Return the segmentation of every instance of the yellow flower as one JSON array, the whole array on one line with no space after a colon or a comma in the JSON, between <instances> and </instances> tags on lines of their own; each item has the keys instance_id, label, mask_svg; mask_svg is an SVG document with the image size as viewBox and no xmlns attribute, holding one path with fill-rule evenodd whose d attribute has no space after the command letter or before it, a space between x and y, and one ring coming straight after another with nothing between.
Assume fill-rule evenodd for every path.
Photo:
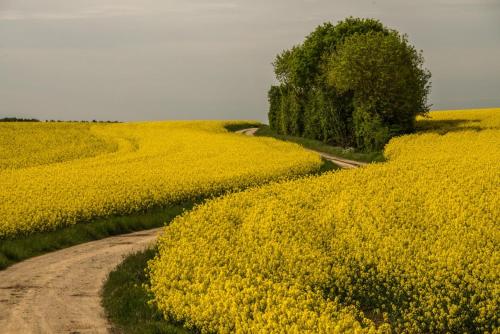
<instances>
[{"instance_id":1,"label":"yellow flower","mask_svg":"<svg viewBox=\"0 0 500 334\"><path fill-rule=\"evenodd\" d=\"M321 161L317 155L305 151L297 145L285 143L270 138L252 138L227 132L224 127L229 122L203 121L197 122L155 122L112 124L44 123L0 123L0 238L18 234L49 230L111 214L124 214L157 206L234 191L274 180L290 178L320 169Z\"/></svg>"},{"instance_id":2,"label":"yellow flower","mask_svg":"<svg viewBox=\"0 0 500 334\"><path fill-rule=\"evenodd\" d=\"M203 332L281 333L442 332L498 332L500 295L500 191L500 110L473 110L457 112L433 112L430 119L420 120L418 125L427 131L393 139L384 150L390 161L354 170L347 170L286 182L280 182L213 200L178 218L165 229L159 240L159 256L150 262L150 287L156 304L164 314L192 324Z\"/></svg>"}]
</instances>

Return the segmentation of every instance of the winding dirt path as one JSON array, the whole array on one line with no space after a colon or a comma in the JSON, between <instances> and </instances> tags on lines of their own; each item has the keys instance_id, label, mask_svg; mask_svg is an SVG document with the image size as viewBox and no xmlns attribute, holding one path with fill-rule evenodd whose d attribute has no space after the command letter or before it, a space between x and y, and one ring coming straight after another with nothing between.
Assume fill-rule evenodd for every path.
<instances>
[{"instance_id":1,"label":"winding dirt path","mask_svg":"<svg viewBox=\"0 0 500 334\"><path fill-rule=\"evenodd\" d=\"M100 291L108 273L123 260L124 255L143 249L155 241L161 229L153 229L104 239L79 245L30 259L14 265L0 272L0 334L55 333L109 333L111 327L106 318L101 303Z\"/></svg>"},{"instance_id":2,"label":"winding dirt path","mask_svg":"<svg viewBox=\"0 0 500 334\"><path fill-rule=\"evenodd\" d=\"M113 270L127 254L144 249L155 241L161 229L156 229L112 237L79 245L33 258L14 265L0 272L0 334L59 333L108 333L112 330L101 306L101 288L109 272ZM343 168L356 168L365 164L358 162L335 157L323 152L313 151ZM253 136L259 128L252 128L237 131L242 134Z\"/></svg>"},{"instance_id":3,"label":"winding dirt path","mask_svg":"<svg viewBox=\"0 0 500 334\"><path fill-rule=\"evenodd\" d=\"M349 169L358 168L367 164L362 162L350 160L339 157L323 152L304 148L309 151L314 152L318 154L326 160L330 161L340 167L345 169ZM235 132L242 134L250 136L255 136L256 131L260 128L250 128L237 131Z\"/></svg>"}]
</instances>

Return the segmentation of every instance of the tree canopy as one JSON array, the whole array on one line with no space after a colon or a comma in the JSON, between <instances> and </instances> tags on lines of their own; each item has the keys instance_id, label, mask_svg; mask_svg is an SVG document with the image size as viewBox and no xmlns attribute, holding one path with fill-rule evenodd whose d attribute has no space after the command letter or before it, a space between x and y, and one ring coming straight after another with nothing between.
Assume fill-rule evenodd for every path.
<instances>
[{"instance_id":1,"label":"tree canopy","mask_svg":"<svg viewBox=\"0 0 500 334\"><path fill-rule=\"evenodd\" d=\"M348 18L335 25L327 23L320 26L306 38L303 43L279 54L273 64L279 85L271 87L269 94L270 107L269 114L270 126L279 133L314 138L337 145L352 146L368 150L381 149L390 137L413 130L415 117L428 111L427 98L430 87L430 73L423 68L423 58L421 53L408 43L406 36L402 36L397 32L384 27L380 21L371 19Z\"/></svg>"}]
</instances>

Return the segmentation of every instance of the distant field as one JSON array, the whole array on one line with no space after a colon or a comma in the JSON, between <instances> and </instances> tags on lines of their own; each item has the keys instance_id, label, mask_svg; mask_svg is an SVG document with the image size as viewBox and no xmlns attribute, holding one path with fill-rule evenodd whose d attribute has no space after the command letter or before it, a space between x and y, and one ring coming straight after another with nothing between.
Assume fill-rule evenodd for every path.
<instances>
[{"instance_id":1,"label":"distant field","mask_svg":"<svg viewBox=\"0 0 500 334\"><path fill-rule=\"evenodd\" d=\"M432 112L429 118L418 120L419 133L392 139L385 149L387 162L361 168L265 186L213 200L176 219L164 231L159 241L159 256L150 263L150 286L156 304L167 318L206 332L319 333L369 332L450 333L498 331L500 303L500 109Z\"/></svg>"},{"instance_id":2,"label":"distant field","mask_svg":"<svg viewBox=\"0 0 500 334\"><path fill-rule=\"evenodd\" d=\"M322 162L317 155L306 152L297 145L285 143L272 139L259 139L228 133L224 126L240 127L242 122L199 121L195 122L156 122L109 124L49 123L0 123L0 238L8 238L40 231L48 231L69 225L111 215L122 215L219 194L226 191L236 190L274 180L287 178L318 170Z\"/></svg>"},{"instance_id":3,"label":"distant field","mask_svg":"<svg viewBox=\"0 0 500 334\"><path fill-rule=\"evenodd\" d=\"M89 124L73 124L69 123L62 125L58 123L38 123L20 122L18 123L0 123L0 171L7 169L18 169L66 161L91 157L101 154L115 152L118 148L118 143L103 137L98 136L92 129L96 127Z\"/></svg>"}]
</instances>

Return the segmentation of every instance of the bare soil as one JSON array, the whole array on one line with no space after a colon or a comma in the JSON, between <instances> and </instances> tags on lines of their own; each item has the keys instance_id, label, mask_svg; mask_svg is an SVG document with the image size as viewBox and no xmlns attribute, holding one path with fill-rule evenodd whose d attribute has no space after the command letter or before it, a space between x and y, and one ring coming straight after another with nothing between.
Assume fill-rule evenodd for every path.
<instances>
[{"instance_id":1,"label":"bare soil","mask_svg":"<svg viewBox=\"0 0 500 334\"><path fill-rule=\"evenodd\" d=\"M156 229L112 237L79 245L30 259L12 266L0 272L0 332L4 334L17 333L108 333L112 330L106 318L102 307L100 294L102 286L109 272L120 263L125 255L141 250L154 243L161 229Z\"/></svg>"}]
</instances>

